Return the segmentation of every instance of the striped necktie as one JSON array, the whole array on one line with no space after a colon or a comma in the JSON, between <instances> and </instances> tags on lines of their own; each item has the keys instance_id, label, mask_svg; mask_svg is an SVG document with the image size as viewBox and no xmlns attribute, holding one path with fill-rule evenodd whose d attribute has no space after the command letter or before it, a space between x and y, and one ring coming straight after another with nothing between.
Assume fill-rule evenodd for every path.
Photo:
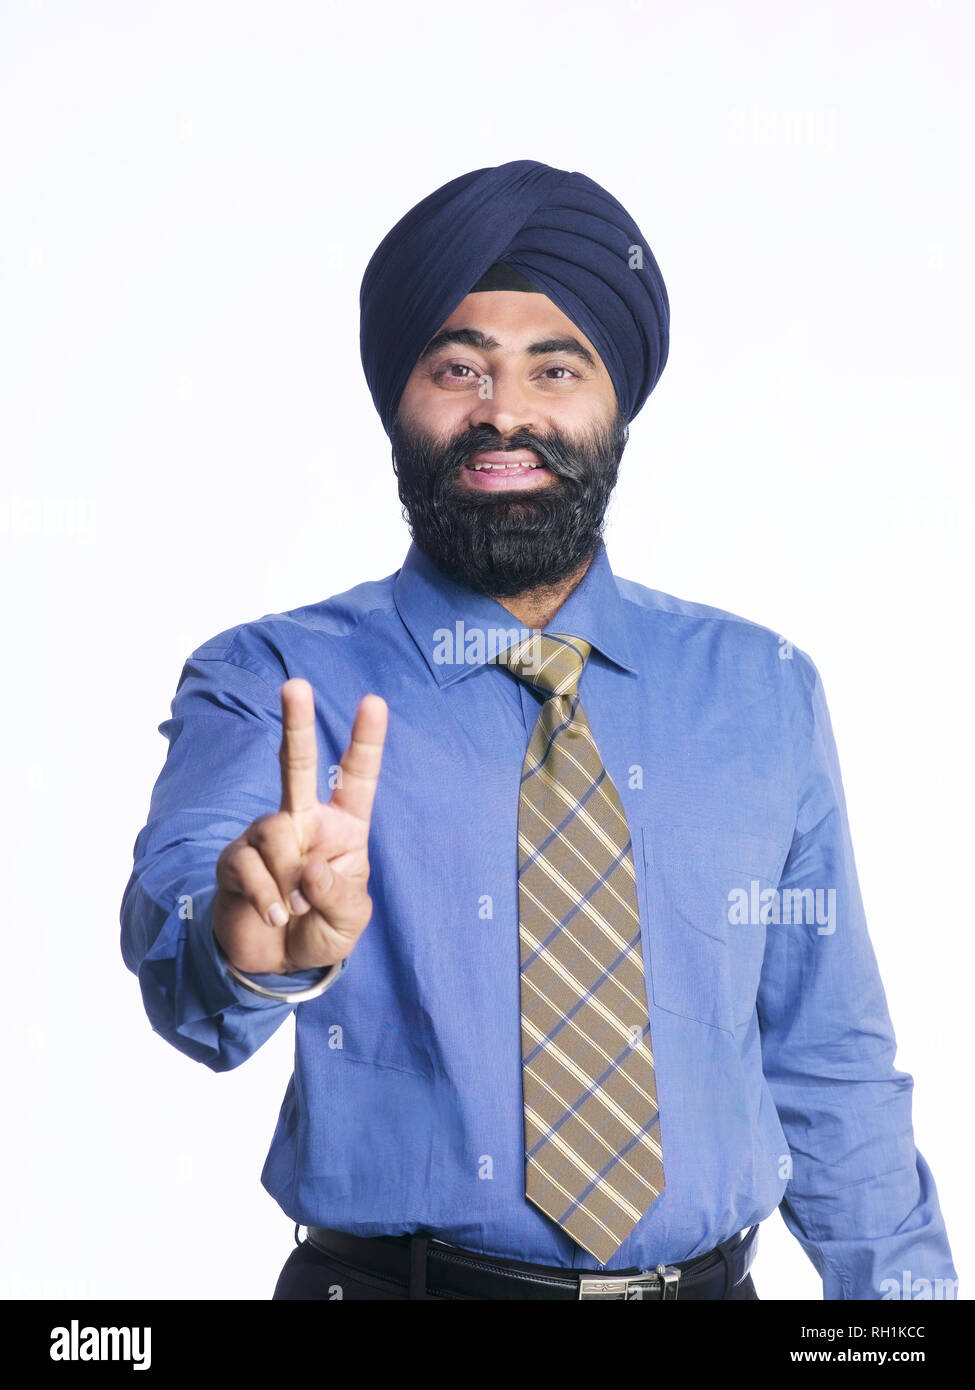
<instances>
[{"instance_id":1,"label":"striped necktie","mask_svg":"<svg viewBox=\"0 0 975 1390\"><path fill-rule=\"evenodd\" d=\"M498 655L497 660L545 696L529 745L521 777L518 838L521 1029L527 1196L604 1266L663 1189L664 1180L631 839L619 796L599 754L577 690L591 644L568 635L537 633Z\"/></svg>"}]
</instances>

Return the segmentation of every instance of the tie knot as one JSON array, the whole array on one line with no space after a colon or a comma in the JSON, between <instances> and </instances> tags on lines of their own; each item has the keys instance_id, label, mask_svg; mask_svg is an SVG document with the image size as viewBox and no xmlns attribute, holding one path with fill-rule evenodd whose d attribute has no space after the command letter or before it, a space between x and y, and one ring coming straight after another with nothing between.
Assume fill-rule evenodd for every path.
<instances>
[{"instance_id":1,"label":"tie knot","mask_svg":"<svg viewBox=\"0 0 975 1390\"><path fill-rule=\"evenodd\" d=\"M591 650L591 645L583 640L564 634L547 634L539 632L498 654L497 663L506 665L519 678L541 690L547 695L576 695L582 672Z\"/></svg>"}]
</instances>

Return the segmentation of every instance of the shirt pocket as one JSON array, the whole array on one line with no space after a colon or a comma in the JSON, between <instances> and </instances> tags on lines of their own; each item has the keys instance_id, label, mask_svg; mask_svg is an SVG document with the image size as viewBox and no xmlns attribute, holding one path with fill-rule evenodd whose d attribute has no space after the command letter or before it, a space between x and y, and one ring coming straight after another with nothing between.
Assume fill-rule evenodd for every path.
<instances>
[{"instance_id":1,"label":"shirt pocket","mask_svg":"<svg viewBox=\"0 0 975 1390\"><path fill-rule=\"evenodd\" d=\"M714 827L646 826L642 827L646 898L644 947L649 973L649 992L655 1006L681 1017L730 1031L748 1022L754 1010L764 953L766 928L761 914L761 894L777 885L787 852L772 839Z\"/></svg>"}]
</instances>

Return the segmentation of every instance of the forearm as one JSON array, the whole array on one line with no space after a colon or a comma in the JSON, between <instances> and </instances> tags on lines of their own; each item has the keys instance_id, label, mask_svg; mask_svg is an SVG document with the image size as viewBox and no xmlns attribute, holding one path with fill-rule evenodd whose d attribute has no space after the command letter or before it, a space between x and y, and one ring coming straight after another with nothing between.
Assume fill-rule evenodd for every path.
<instances>
[{"instance_id":1,"label":"forearm","mask_svg":"<svg viewBox=\"0 0 975 1390\"><path fill-rule=\"evenodd\" d=\"M122 952L126 965L138 976L145 1009L154 1030L185 1054L217 1071L232 1069L245 1060L278 1028L295 1005L263 998L236 982L221 961L210 918L215 887L212 858L201 864L167 865L162 858L149 865L136 865L124 894L121 914ZM279 978L283 989L300 989L321 979L321 971L308 971L291 977L255 976L257 981L274 987Z\"/></svg>"},{"instance_id":2,"label":"forearm","mask_svg":"<svg viewBox=\"0 0 975 1390\"><path fill-rule=\"evenodd\" d=\"M296 1005L265 998L235 979L220 956L211 921L217 861L223 849L259 815L275 807L279 778L272 672L266 678L215 655L203 656L200 650L184 666L169 720L159 727L169 740L167 758L153 789L148 822L135 840L133 868L121 907L121 949L126 964L139 978L145 1008L154 1029L178 1049L218 1071L239 1066L284 1020ZM254 975L254 982L293 993L322 980L322 970L310 970L294 976ZM225 644L217 641L206 648L223 652Z\"/></svg>"},{"instance_id":3,"label":"forearm","mask_svg":"<svg viewBox=\"0 0 975 1390\"><path fill-rule=\"evenodd\" d=\"M896 1040L862 904L836 749L821 683L812 663L806 662L791 692L796 708L797 828L778 890L779 920L769 922L758 1002L764 1073L789 1149L790 1174L782 1205L783 1217L821 1274L827 1299L874 1299L904 1297L903 1288L938 1289L937 1297L955 1297L955 1273L933 1178L916 1147L912 1123L912 1077L894 1067ZM826 920L785 910L785 904L816 900L832 905Z\"/></svg>"},{"instance_id":4,"label":"forearm","mask_svg":"<svg viewBox=\"0 0 975 1390\"><path fill-rule=\"evenodd\" d=\"M885 1012L868 999L863 1010L864 1031L837 1041L833 1057L827 1048L817 1049L817 1062L804 1047L764 1045L766 1077L788 1145L791 1174L781 1208L783 1218L818 1270L826 1299L875 1299L914 1296L955 1297L956 1277L933 1177L915 1144L912 1122L912 1077L893 1067L894 1041ZM917 1287L913 1296L903 1290Z\"/></svg>"}]
</instances>

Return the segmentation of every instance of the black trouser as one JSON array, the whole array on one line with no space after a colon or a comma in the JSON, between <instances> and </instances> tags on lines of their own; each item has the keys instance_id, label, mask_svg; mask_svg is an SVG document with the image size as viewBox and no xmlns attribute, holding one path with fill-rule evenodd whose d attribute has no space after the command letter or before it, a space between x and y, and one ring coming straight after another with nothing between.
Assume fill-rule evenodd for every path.
<instances>
[{"instance_id":1,"label":"black trouser","mask_svg":"<svg viewBox=\"0 0 975 1390\"><path fill-rule=\"evenodd\" d=\"M404 1300L409 1298L408 1290L403 1286L353 1268L335 1256L320 1251L305 1239L290 1254L279 1275L273 1296L273 1300ZM750 1273L726 1297L730 1300L758 1300ZM437 1299L442 1295L426 1294L427 1299Z\"/></svg>"}]
</instances>

